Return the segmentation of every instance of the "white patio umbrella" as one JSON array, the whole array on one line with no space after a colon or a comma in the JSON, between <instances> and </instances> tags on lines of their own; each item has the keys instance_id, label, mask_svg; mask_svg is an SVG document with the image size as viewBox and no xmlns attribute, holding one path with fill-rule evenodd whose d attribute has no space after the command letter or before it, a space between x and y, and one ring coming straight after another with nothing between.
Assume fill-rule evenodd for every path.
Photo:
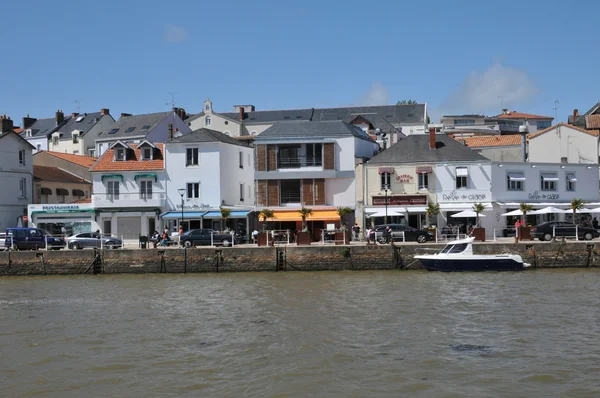
<instances>
[{"instance_id":1,"label":"white patio umbrella","mask_svg":"<svg viewBox=\"0 0 600 398\"><path fill-rule=\"evenodd\" d=\"M503 216L523 216L523 212L519 209L517 209L506 213L500 214ZM528 212L528 214L532 214L532 212Z\"/></svg>"},{"instance_id":2,"label":"white patio umbrella","mask_svg":"<svg viewBox=\"0 0 600 398\"><path fill-rule=\"evenodd\" d=\"M588 213L600 213L600 207L597 208L589 209Z\"/></svg>"},{"instance_id":3,"label":"white patio umbrella","mask_svg":"<svg viewBox=\"0 0 600 398\"><path fill-rule=\"evenodd\" d=\"M475 211L471 210L465 210L458 213L451 215L451 217L456 218L471 218L471 217L475 218L477 217L477 213ZM486 217L484 214L480 213L479 216L480 217Z\"/></svg>"},{"instance_id":4,"label":"white patio umbrella","mask_svg":"<svg viewBox=\"0 0 600 398\"><path fill-rule=\"evenodd\" d=\"M386 212L383 210L379 210L378 212L371 214L368 215L368 217L384 217L386 216ZM396 211L390 210L387 211L387 215L388 217L393 216L402 216L403 214Z\"/></svg>"},{"instance_id":5,"label":"white patio umbrella","mask_svg":"<svg viewBox=\"0 0 600 398\"><path fill-rule=\"evenodd\" d=\"M593 209L584 208L576 210L576 214L593 213L591 212L595 212L591 210ZM569 209L571 208L561 211L566 214L571 214L573 213L573 209Z\"/></svg>"},{"instance_id":6,"label":"white patio umbrella","mask_svg":"<svg viewBox=\"0 0 600 398\"><path fill-rule=\"evenodd\" d=\"M550 206L541 209L535 210L528 213L529 214L541 215L542 214L558 214L563 213L566 211L563 209L561 209Z\"/></svg>"}]
</instances>

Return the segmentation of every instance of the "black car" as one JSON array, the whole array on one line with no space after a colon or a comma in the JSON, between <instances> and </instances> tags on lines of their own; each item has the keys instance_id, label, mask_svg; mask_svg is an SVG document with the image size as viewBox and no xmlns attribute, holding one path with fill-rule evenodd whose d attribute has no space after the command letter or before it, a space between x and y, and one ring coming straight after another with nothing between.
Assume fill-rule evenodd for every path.
<instances>
[{"instance_id":1,"label":"black car","mask_svg":"<svg viewBox=\"0 0 600 398\"><path fill-rule=\"evenodd\" d=\"M220 233L211 229L193 229L182 234L180 238L180 243L186 247L190 247L204 245L221 245L225 247L231 246L232 242L237 244L238 242L232 234Z\"/></svg>"},{"instance_id":2,"label":"black car","mask_svg":"<svg viewBox=\"0 0 600 398\"><path fill-rule=\"evenodd\" d=\"M65 247L66 244L64 238L55 237L51 236L47 231L36 228L8 228L6 232L5 245L6 249L23 250L23 249L36 250L40 249L59 250Z\"/></svg>"},{"instance_id":3,"label":"black car","mask_svg":"<svg viewBox=\"0 0 600 398\"><path fill-rule=\"evenodd\" d=\"M549 241L552 239L553 235L557 237L570 237L575 238L576 234L575 225L571 223L559 221L553 221L549 222L545 222L536 226L531 229L531 236L542 241ZM577 225L577 237L580 239L590 240L599 237L600 233L596 230L590 227L586 227Z\"/></svg>"},{"instance_id":4,"label":"black car","mask_svg":"<svg viewBox=\"0 0 600 398\"><path fill-rule=\"evenodd\" d=\"M430 231L422 230L403 224L385 224L374 227L376 241L383 244L388 243L389 239L384 232L386 227L389 226L391 230L392 240L395 241L402 241L404 236L405 241L415 241L419 243L426 243L424 242L435 240L435 235Z\"/></svg>"}]
</instances>

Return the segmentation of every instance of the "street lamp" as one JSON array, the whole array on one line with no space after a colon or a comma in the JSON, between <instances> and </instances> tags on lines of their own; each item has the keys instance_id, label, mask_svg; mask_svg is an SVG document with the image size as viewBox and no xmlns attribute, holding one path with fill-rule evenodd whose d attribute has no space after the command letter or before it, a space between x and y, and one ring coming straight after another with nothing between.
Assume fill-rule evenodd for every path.
<instances>
[{"instance_id":1,"label":"street lamp","mask_svg":"<svg viewBox=\"0 0 600 398\"><path fill-rule=\"evenodd\" d=\"M182 188L180 189L178 189L178 191L181 197L181 220L180 227L183 231L184 212L184 194L186 193L186 189Z\"/></svg>"},{"instance_id":2,"label":"street lamp","mask_svg":"<svg viewBox=\"0 0 600 398\"><path fill-rule=\"evenodd\" d=\"M389 185L385 184L387 185L384 185L385 197L385 217L384 224L387 224L388 206L388 202L387 193L389 189Z\"/></svg>"}]
</instances>

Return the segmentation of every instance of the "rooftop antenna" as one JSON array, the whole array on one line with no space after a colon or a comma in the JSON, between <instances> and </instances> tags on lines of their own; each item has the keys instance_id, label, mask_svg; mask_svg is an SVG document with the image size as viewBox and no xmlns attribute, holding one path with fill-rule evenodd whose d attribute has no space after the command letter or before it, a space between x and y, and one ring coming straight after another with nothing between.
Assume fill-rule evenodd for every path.
<instances>
[{"instance_id":1,"label":"rooftop antenna","mask_svg":"<svg viewBox=\"0 0 600 398\"><path fill-rule=\"evenodd\" d=\"M167 102L166 105L170 105L172 107L170 108L175 108L176 103L175 99L175 95L176 95L180 94L176 92L169 92L169 94L171 97L171 102Z\"/></svg>"},{"instance_id":2,"label":"rooftop antenna","mask_svg":"<svg viewBox=\"0 0 600 398\"><path fill-rule=\"evenodd\" d=\"M558 98L554 100L554 109L553 107L555 114L555 123L559 122L558 121L558 118L557 113L559 108L558 103L559 105L559 100Z\"/></svg>"},{"instance_id":3,"label":"rooftop antenna","mask_svg":"<svg viewBox=\"0 0 600 398\"><path fill-rule=\"evenodd\" d=\"M74 100L75 105L76 103L76 109L77 113L80 113L80 105L82 101L76 99L77 100Z\"/></svg>"}]
</instances>

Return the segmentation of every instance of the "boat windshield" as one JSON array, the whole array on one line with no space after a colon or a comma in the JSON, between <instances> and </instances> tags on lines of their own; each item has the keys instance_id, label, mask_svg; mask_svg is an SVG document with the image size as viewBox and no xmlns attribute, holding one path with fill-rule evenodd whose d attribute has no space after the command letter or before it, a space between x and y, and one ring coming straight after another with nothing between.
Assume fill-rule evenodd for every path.
<instances>
[{"instance_id":1,"label":"boat windshield","mask_svg":"<svg viewBox=\"0 0 600 398\"><path fill-rule=\"evenodd\" d=\"M448 245L440 252L443 253L460 253L464 251L467 247L468 243L462 243L460 244Z\"/></svg>"}]
</instances>

